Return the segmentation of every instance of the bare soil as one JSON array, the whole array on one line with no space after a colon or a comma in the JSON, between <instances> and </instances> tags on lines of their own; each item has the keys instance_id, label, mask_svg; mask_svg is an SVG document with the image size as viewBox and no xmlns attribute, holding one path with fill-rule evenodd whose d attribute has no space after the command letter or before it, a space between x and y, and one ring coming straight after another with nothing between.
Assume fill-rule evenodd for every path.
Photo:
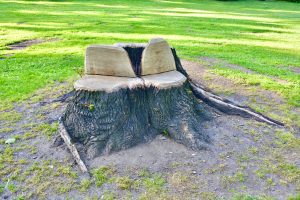
<instances>
[{"instance_id":1,"label":"bare soil","mask_svg":"<svg viewBox=\"0 0 300 200\"><path fill-rule=\"evenodd\" d=\"M227 61L214 58L208 57L199 57L199 60L206 62L204 63L209 67L213 67L211 66L217 65L222 67L229 68L242 71L243 72L251 74L256 73L254 72L253 71L242 66L229 63Z\"/></svg>"},{"instance_id":2,"label":"bare soil","mask_svg":"<svg viewBox=\"0 0 300 200\"><path fill-rule=\"evenodd\" d=\"M12 50L22 50L30 46L37 44L48 42L53 42L59 40L56 38L52 38L54 39L47 39L49 40L41 39L27 40L15 43L8 45L9 49Z\"/></svg>"},{"instance_id":3,"label":"bare soil","mask_svg":"<svg viewBox=\"0 0 300 200\"><path fill-rule=\"evenodd\" d=\"M83 159L91 171L102 166L108 166L113 169L112 179L98 188L94 183L94 177L80 172L66 146L58 139L58 132L50 133L42 129L34 130L41 125L55 126L71 96L72 83L65 83L52 86L38 92L31 98L20 104L16 104L13 109L3 110L1 114L10 112L20 114L20 118L10 121L4 120L0 121L0 127L4 130L0 137L3 141L16 136L21 137L15 143L10 145L14 150L14 160L19 161L24 158L28 164L22 164L18 177L24 176L26 170L36 163L40 165L46 162L47 169L61 171L58 176L38 171L26 176L25 182L12 178L15 172L2 173L0 183L7 185L7 178L21 189L14 193L6 187L0 197L6 199L13 199L21 195L28 196L32 199L64 199L69 198L78 199L98 197L104 199L109 199L106 194L117 199L137 199L141 197L148 199L229 199L238 194L248 194L256 196L267 196L276 199L284 199L300 190L299 180L300 154L299 149L291 145L287 146L278 133L294 131L300 129L288 127L284 128L268 125L249 119L225 115L211 108L207 107L213 114L213 120L207 122L202 129L213 138L208 150L193 151L161 135L148 144L144 144L122 151L90 160ZM183 65L192 78L211 88L216 92L242 105L246 105L254 97L250 90L247 86L237 85L225 78L209 73L209 67L193 62L183 61ZM151 175L160 175L166 182L158 191L153 193L147 186L138 185L125 189L118 187L118 177L127 177L135 183L144 180L139 173L144 170L148 171ZM256 90L259 95L255 97L262 104L281 104L284 100L277 95L267 91ZM83 192L79 187L82 179L90 179L93 183ZM70 170L75 172L79 175L70 180L69 173L62 173L62 166L70 166ZM42 173L43 177L41 182L33 182L34 173ZM37 133L34 137L25 139L22 137L29 132ZM5 151L8 145L1 142L0 147L1 153ZM9 163L3 170L20 167ZM264 100L273 94L275 100L271 103ZM62 192L58 192L56 186L69 188ZM290 170L287 166L296 166L297 169ZM40 186L48 183L46 189ZM26 189L29 184L30 188Z\"/></svg>"}]
</instances>

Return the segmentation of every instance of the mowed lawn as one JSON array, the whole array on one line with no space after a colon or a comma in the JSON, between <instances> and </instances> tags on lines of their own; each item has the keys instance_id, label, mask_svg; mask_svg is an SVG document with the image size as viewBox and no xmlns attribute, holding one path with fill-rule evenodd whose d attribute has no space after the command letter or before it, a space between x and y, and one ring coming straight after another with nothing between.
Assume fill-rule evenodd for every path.
<instances>
[{"instance_id":1,"label":"mowed lawn","mask_svg":"<svg viewBox=\"0 0 300 200\"><path fill-rule=\"evenodd\" d=\"M234 80L242 84L256 85L265 89L277 92L287 100L289 105L298 106L300 105L300 5L296 3L269 1L238 1L228 2L201 0L188 0L184 1L162 0L140 1L136 0L108 1L17 1L0 0L0 100L2 105L24 99L40 88L57 81L63 81L72 76L83 66L85 48L90 44L112 44L118 42L147 42L150 38L158 36L167 39L177 50L180 56L185 59L196 60L201 57L217 58L250 69L255 73L250 75L238 69L231 69L214 66L212 70L216 73ZM59 40L35 45L23 50L9 50L8 45L25 40L36 39L53 39L55 38Z\"/></svg>"},{"instance_id":2,"label":"mowed lawn","mask_svg":"<svg viewBox=\"0 0 300 200\"><path fill-rule=\"evenodd\" d=\"M144 199L208 199L229 199L238 195L234 200L259 200L282 199L299 194L292 200L300 198L299 138L300 114L300 4L281 1L259 1L251 0L231 1L199 0L110 0L92 1L86 0L70 1L57 0L47 1L13 0L0 0L0 197L11 199L65 199L112 199L116 196L123 199L130 199L130 195ZM127 168L112 166L106 166L91 170L91 177L86 177L74 165L69 152L62 146L52 148L53 142L58 134L58 125L57 120L66 102L57 102L58 97L72 89L72 83L83 69L85 48L91 44L111 44L119 42L145 42L154 37L163 37L175 48L183 62L196 64L201 73L198 78L205 81L214 92L228 97L232 94L247 99L245 104L273 118L285 123L286 127L277 127L234 116L222 116L234 124L220 123L218 135L231 140L229 145L217 136L214 144L220 153L205 151L199 152L199 160L194 161L194 157L190 158L190 163L178 163L175 158L171 164L159 166L164 170L134 169L127 173ZM28 40L36 40L42 42L23 49L11 50L10 45ZM166 150L166 156L175 156L177 152L170 152ZM237 130L238 134L226 135L232 130ZM200 172L196 175L191 173L195 168ZM208 159L204 160L202 156L208 154ZM241 192L247 196L239 196ZM9 141L13 144L5 144Z\"/></svg>"}]
</instances>

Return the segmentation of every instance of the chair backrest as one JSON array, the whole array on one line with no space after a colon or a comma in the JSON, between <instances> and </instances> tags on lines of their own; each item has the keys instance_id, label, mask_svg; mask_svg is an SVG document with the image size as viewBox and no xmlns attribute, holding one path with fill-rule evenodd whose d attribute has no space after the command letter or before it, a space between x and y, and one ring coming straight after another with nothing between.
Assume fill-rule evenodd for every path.
<instances>
[{"instance_id":1,"label":"chair backrest","mask_svg":"<svg viewBox=\"0 0 300 200\"><path fill-rule=\"evenodd\" d=\"M133 70L130 60L127 53L123 48L114 46L102 45L92 45L87 47L86 51L85 62L85 74L90 75L105 75L109 76L130 77L137 77Z\"/></svg>"},{"instance_id":2,"label":"chair backrest","mask_svg":"<svg viewBox=\"0 0 300 200\"><path fill-rule=\"evenodd\" d=\"M160 38L155 38L150 40L148 44L145 48L142 55L141 68L141 76L146 75L157 74L165 72L172 71L176 70L175 60L170 47L166 41L164 39Z\"/></svg>"},{"instance_id":3,"label":"chair backrest","mask_svg":"<svg viewBox=\"0 0 300 200\"><path fill-rule=\"evenodd\" d=\"M92 45L86 48L85 65L85 74L90 75L101 75L123 77L133 77L157 74L172 71L176 71L176 67L174 57L172 53L171 48L165 40L161 38L155 38L151 39L147 45L141 44L115 44L114 46L106 45ZM135 48L139 48L139 51L134 50Z\"/></svg>"}]
</instances>

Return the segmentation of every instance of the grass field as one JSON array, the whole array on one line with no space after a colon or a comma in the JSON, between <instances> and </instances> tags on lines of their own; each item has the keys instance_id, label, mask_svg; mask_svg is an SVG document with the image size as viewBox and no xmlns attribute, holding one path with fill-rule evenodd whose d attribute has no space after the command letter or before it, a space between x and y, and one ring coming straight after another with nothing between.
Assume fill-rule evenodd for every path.
<instances>
[{"instance_id":1,"label":"grass field","mask_svg":"<svg viewBox=\"0 0 300 200\"><path fill-rule=\"evenodd\" d=\"M84 51L87 45L97 43L134 42L147 42L151 37L158 36L166 38L179 52L180 56L187 59L197 60L200 56L219 58L252 70L256 73L250 76L238 70L220 68L216 65L215 72L246 84L258 85L266 89L278 92L288 100L289 104L299 106L300 98L300 77L299 73L300 61L300 6L294 3L278 2L243 1L239 2L197 1L166 1L160 0L144 1L10 1L0 0L0 49L2 58L7 54L14 54L14 56L0 60L0 101L15 101L23 99L36 90L56 81L62 81L75 74L75 69L82 68ZM21 41L36 38L41 39L58 38L58 41L36 45L21 51L9 51L7 45Z\"/></svg>"},{"instance_id":2,"label":"grass field","mask_svg":"<svg viewBox=\"0 0 300 200\"><path fill-rule=\"evenodd\" d=\"M77 193L92 200L95 191L105 183L114 183L121 189L121 196L130 192L130 188L141 187L141 199L165 199L166 186L188 191L174 194L184 198L194 192L193 187L203 186L201 182L192 182L189 175L183 175L178 172L164 176L137 171L122 176L110 168L94 169L91 180L78 174L67 160L60 161L48 155L38 160L36 155L43 155L44 144L51 152L58 153L49 147L49 138L52 140L57 131L57 123L47 121L47 114L60 107L59 103L46 104L47 99L53 99L69 91L73 80L78 78L78 72L83 68L85 48L91 44L111 44L119 42L147 42L150 38L158 36L167 39L170 44L175 47L180 58L205 66L206 72L204 78L215 92L229 95L236 92L243 92L250 96L250 107L287 124L284 129L275 128L264 125L248 122L249 130L241 130L247 139L251 138L251 145L246 152L225 152L217 158L223 162L229 156L236 160L237 164L234 174L224 175L228 163L216 165L213 169L207 165L207 177L220 171L225 189L220 194L212 192L209 188L200 194L203 199L217 199L223 195L237 200L276 199L276 190L284 189L284 197L291 196L300 192L300 169L296 162L300 152L299 144L300 110L300 4L281 1L257 1L253 0L235 1L193 0L112 0L93 1L85 0L71 1L0 0L0 197L5 187L16 197L45 198L54 191L53 199L64 194L66 199ZM46 41L20 50L11 50L9 45L28 40L42 40ZM255 193L255 184L258 180L266 185L262 190L269 194ZM263 197L239 196L239 192L250 192ZM4 141L10 137L16 138L16 144L8 145ZM113 199L114 194L108 192L103 195L105 199ZM224 84L214 80L225 80L231 84ZM79 192L91 190L91 196ZM173 163L171 167L175 169L179 163ZM43 100L44 104L36 105ZM232 184L237 187L228 188ZM245 145L236 141L241 146Z\"/></svg>"}]
</instances>

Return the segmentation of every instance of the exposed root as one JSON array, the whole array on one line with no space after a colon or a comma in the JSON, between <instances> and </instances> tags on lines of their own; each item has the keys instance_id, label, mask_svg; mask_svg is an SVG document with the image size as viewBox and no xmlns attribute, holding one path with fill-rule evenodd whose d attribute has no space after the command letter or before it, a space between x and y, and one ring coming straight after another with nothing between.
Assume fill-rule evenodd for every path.
<instances>
[{"instance_id":1,"label":"exposed root","mask_svg":"<svg viewBox=\"0 0 300 200\"><path fill-rule=\"evenodd\" d=\"M216 95L205 90L204 87L194 83L190 80L190 83L192 90L196 97L197 97L209 105L223 112L224 113L232 115L237 115L248 118L252 117L257 120L263 122L273 125L277 125L284 126L284 124L283 123L270 118L262 114L255 111L249 107L245 106L241 106L234 103L226 99L224 99Z\"/></svg>"},{"instance_id":2,"label":"exposed root","mask_svg":"<svg viewBox=\"0 0 300 200\"><path fill-rule=\"evenodd\" d=\"M260 121L273 125L285 126L284 125L283 123L276 120L270 118L262 114L255 111L249 107L245 106L241 106L236 104L232 102L227 99L222 98L208 91L205 87L193 82L183 67L178 56L177 57L176 51L173 47L172 50L175 61L177 70L183 74L187 77L191 86L191 88L195 96L210 106L219 110L224 113L232 115L237 115L248 118L253 118L257 120L258 121Z\"/></svg>"}]
</instances>

